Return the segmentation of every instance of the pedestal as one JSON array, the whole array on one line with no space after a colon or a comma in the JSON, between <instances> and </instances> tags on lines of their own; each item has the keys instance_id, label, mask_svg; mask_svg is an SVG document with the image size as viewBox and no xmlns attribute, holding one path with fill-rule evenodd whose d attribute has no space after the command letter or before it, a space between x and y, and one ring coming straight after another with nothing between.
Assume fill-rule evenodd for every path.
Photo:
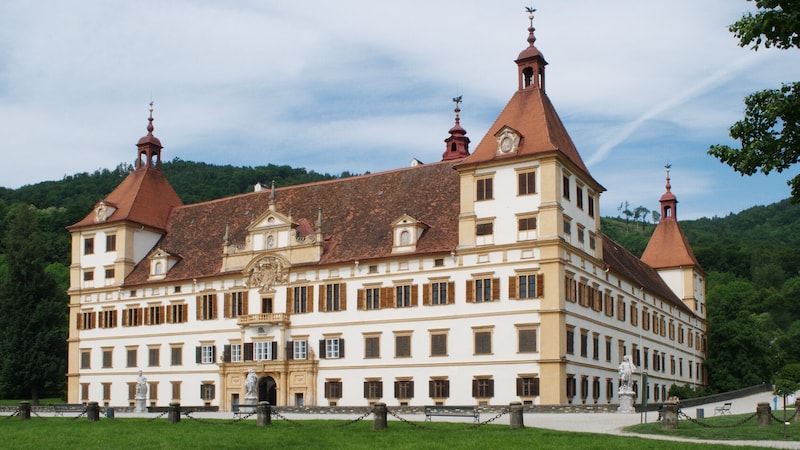
<instances>
[{"instance_id":1,"label":"pedestal","mask_svg":"<svg viewBox=\"0 0 800 450\"><path fill-rule=\"evenodd\" d=\"M244 400L243 404L248 405L258 405L258 398L254 396L252 397L247 397L247 395L244 399Z\"/></svg>"},{"instance_id":2,"label":"pedestal","mask_svg":"<svg viewBox=\"0 0 800 450\"><path fill-rule=\"evenodd\" d=\"M373 406L373 413L374 417L373 424L373 430L382 430L387 428L387 404L379 402Z\"/></svg>"},{"instance_id":3,"label":"pedestal","mask_svg":"<svg viewBox=\"0 0 800 450\"><path fill-rule=\"evenodd\" d=\"M617 412L620 413L636 413L634 405L635 392L631 390L627 391L620 391L618 395L619 395L619 406Z\"/></svg>"},{"instance_id":4,"label":"pedestal","mask_svg":"<svg viewBox=\"0 0 800 450\"><path fill-rule=\"evenodd\" d=\"M509 406L510 423L509 423L510 429L520 429L524 428L523 409L523 405L519 402L512 402Z\"/></svg>"},{"instance_id":5,"label":"pedestal","mask_svg":"<svg viewBox=\"0 0 800 450\"><path fill-rule=\"evenodd\" d=\"M146 406L147 399L145 398L136 398L135 401L135 412L138 413L146 413L147 411L147 404Z\"/></svg>"}]
</instances>

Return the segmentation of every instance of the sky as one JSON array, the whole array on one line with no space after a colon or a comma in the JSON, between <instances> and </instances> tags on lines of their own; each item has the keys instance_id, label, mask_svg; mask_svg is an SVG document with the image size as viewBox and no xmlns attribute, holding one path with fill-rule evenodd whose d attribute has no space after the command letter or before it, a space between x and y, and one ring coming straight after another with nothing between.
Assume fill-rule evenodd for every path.
<instances>
[{"instance_id":1,"label":"sky","mask_svg":"<svg viewBox=\"0 0 800 450\"><path fill-rule=\"evenodd\" d=\"M0 147L5 161L0 166L0 186L13 188L134 162L137 140L146 133L149 102L154 102L154 133L164 146L161 157L235 166L287 165L329 174L376 172L406 167L414 157L423 162L440 161L454 117L452 97L462 96L461 123L475 147L517 88L516 56L526 47L529 0L407 0L393 3L364 0L281 2L258 0L215 1L207 0L5 0L0 5ZM798 50L743 49L727 27L755 6L744 0L535 0L536 46L547 59L546 90L593 177L606 188L600 199L601 215L618 216L621 203L659 210L658 198L665 192L665 165L671 164L671 189L678 199L677 219L723 216L757 205L770 204L790 196L786 182L797 173L797 166L782 173L744 177L706 153L712 144L737 145L728 135L729 127L743 116L745 95L800 78Z\"/></svg>"}]
</instances>

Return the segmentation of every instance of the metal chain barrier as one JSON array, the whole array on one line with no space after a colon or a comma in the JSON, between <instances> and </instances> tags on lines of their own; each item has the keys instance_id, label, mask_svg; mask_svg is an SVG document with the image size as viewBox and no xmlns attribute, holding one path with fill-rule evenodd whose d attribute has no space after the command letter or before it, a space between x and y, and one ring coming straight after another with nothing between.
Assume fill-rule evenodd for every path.
<instances>
[{"instance_id":1,"label":"metal chain barrier","mask_svg":"<svg viewBox=\"0 0 800 450\"><path fill-rule=\"evenodd\" d=\"M240 422L249 418L252 416L257 414L257 410L252 412L248 413L245 415L241 415L241 414L236 418L235 418L230 422L231 424L235 423Z\"/></svg>"},{"instance_id":2,"label":"metal chain barrier","mask_svg":"<svg viewBox=\"0 0 800 450\"><path fill-rule=\"evenodd\" d=\"M290 424L294 426L301 427L303 426L303 424L297 421L291 420L277 412L274 408L273 410L272 408L271 415L276 417L277 418L285 421Z\"/></svg>"},{"instance_id":3,"label":"metal chain barrier","mask_svg":"<svg viewBox=\"0 0 800 450\"><path fill-rule=\"evenodd\" d=\"M163 412L157 416L148 420L151 422L155 421L163 417L168 414L168 411L165 411Z\"/></svg>"},{"instance_id":4,"label":"metal chain barrier","mask_svg":"<svg viewBox=\"0 0 800 450\"><path fill-rule=\"evenodd\" d=\"M413 427L420 429L431 429L429 428L424 426L410 421L400 416L391 410L390 411L387 407L387 413L394 417L400 421Z\"/></svg>"},{"instance_id":5,"label":"metal chain barrier","mask_svg":"<svg viewBox=\"0 0 800 450\"><path fill-rule=\"evenodd\" d=\"M15 417L19 415L19 410L15 410L11 415L5 417L8 419L9 418Z\"/></svg>"},{"instance_id":6,"label":"metal chain barrier","mask_svg":"<svg viewBox=\"0 0 800 450\"><path fill-rule=\"evenodd\" d=\"M690 421L700 426L708 428L732 428L740 426L745 423L754 418L758 416L755 412L739 421L733 424L726 425L722 426L718 425L713 425L706 423L701 422L691 417L681 411L678 413L679 417Z\"/></svg>"},{"instance_id":7,"label":"metal chain barrier","mask_svg":"<svg viewBox=\"0 0 800 450\"><path fill-rule=\"evenodd\" d=\"M371 409L361 416L348 422L342 423L344 424L337 425L337 427L343 427L351 425L364 419L368 416L374 412L374 408L372 409Z\"/></svg>"},{"instance_id":8,"label":"metal chain barrier","mask_svg":"<svg viewBox=\"0 0 800 450\"><path fill-rule=\"evenodd\" d=\"M479 427L490 423L511 412L507 409L503 409L505 410L501 410L498 414L491 418L485 421L478 423L464 429L474 429L479 428Z\"/></svg>"},{"instance_id":9,"label":"metal chain barrier","mask_svg":"<svg viewBox=\"0 0 800 450\"><path fill-rule=\"evenodd\" d=\"M82 417L87 414L88 410L88 408L84 408L82 412L77 416L74 417L70 420L77 420L77 419Z\"/></svg>"},{"instance_id":10,"label":"metal chain barrier","mask_svg":"<svg viewBox=\"0 0 800 450\"><path fill-rule=\"evenodd\" d=\"M782 419L777 418L772 410L770 410L770 414L773 420L780 423L789 422L791 422L797 415L800 410L800 409L795 409L794 413L788 418L784 420Z\"/></svg>"}]
</instances>

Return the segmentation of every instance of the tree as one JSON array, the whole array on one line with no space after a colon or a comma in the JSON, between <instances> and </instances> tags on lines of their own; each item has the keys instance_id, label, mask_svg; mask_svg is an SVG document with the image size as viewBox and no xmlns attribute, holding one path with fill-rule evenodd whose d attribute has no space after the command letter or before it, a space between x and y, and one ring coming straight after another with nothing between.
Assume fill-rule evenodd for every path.
<instances>
[{"instance_id":1,"label":"tree","mask_svg":"<svg viewBox=\"0 0 800 450\"><path fill-rule=\"evenodd\" d=\"M777 375L773 378L774 394L782 396L783 400L783 409L784 437L786 437L786 407L787 397L796 393L800 388L800 364L788 364L781 369Z\"/></svg>"},{"instance_id":2,"label":"tree","mask_svg":"<svg viewBox=\"0 0 800 450\"><path fill-rule=\"evenodd\" d=\"M59 393L63 388L66 365L67 296L58 287L55 280L47 273L44 258L46 247L38 227L36 215L32 207L20 204L10 212L9 222L4 241L5 261L5 275L0 282L0 340L0 393L5 397L21 397L29 395L34 404L38 404L40 394Z\"/></svg>"},{"instance_id":3,"label":"tree","mask_svg":"<svg viewBox=\"0 0 800 450\"><path fill-rule=\"evenodd\" d=\"M800 82L785 83L778 89L768 89L751 94L745 98L746 111L744 119L735 123L730 129L730 136L741 142L742 149L736 149L726 145L713 145L708 152L743 175L751 175L759 171L767 175L773 171L781 172L800 161ZM792 0L754 0L759 11L755 15L748 13L729 28L740 41L741 48L752 44L752 49L757 50L761 45L783 49L800 48L800 2ZM800 174L789 181L793 202L800 202Z\"/></svg>"}]
</instances>

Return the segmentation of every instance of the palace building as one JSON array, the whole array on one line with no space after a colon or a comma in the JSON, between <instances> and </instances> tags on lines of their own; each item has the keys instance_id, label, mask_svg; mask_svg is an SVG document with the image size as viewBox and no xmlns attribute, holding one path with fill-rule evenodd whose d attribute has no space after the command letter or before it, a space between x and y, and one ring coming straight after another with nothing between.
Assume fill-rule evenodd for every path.
<instances>
[{"instance_id":1,"label":"palace building","mask_svg":"<svg viewBox=\"0 0 800 450\"><path fill-rule=\"evenodd\" d=\"M146 135L138 141L135 169L82 220L69 227L72 238L69 320L68 403L95 401L112 406L133 406L138 370L147 378L149 405L208 405L228 410L245 399L245 379L252 368L258 377L258 397L275 405L364 406L380 401L390 405L505 405L514 401L537 405L618 403L617 369L624 355L631 355L637 368L635 389L653 402L663 401L671 384L705 385L704 359L706 354L705 275L677 223L677 202L667 176L660 221L641 260L601 233L599 211L603 186L592 176L545 92L545 59L535 46L532 25L525 48L515 61L519 86L473 152L459 118L459 106L440 161L350 178L292 186L256 186L253 192L185 206L161 171L162 144L154 135L152 109ZM645 387L640 372L648 373Z\"/></svg>"}]
</instances>

